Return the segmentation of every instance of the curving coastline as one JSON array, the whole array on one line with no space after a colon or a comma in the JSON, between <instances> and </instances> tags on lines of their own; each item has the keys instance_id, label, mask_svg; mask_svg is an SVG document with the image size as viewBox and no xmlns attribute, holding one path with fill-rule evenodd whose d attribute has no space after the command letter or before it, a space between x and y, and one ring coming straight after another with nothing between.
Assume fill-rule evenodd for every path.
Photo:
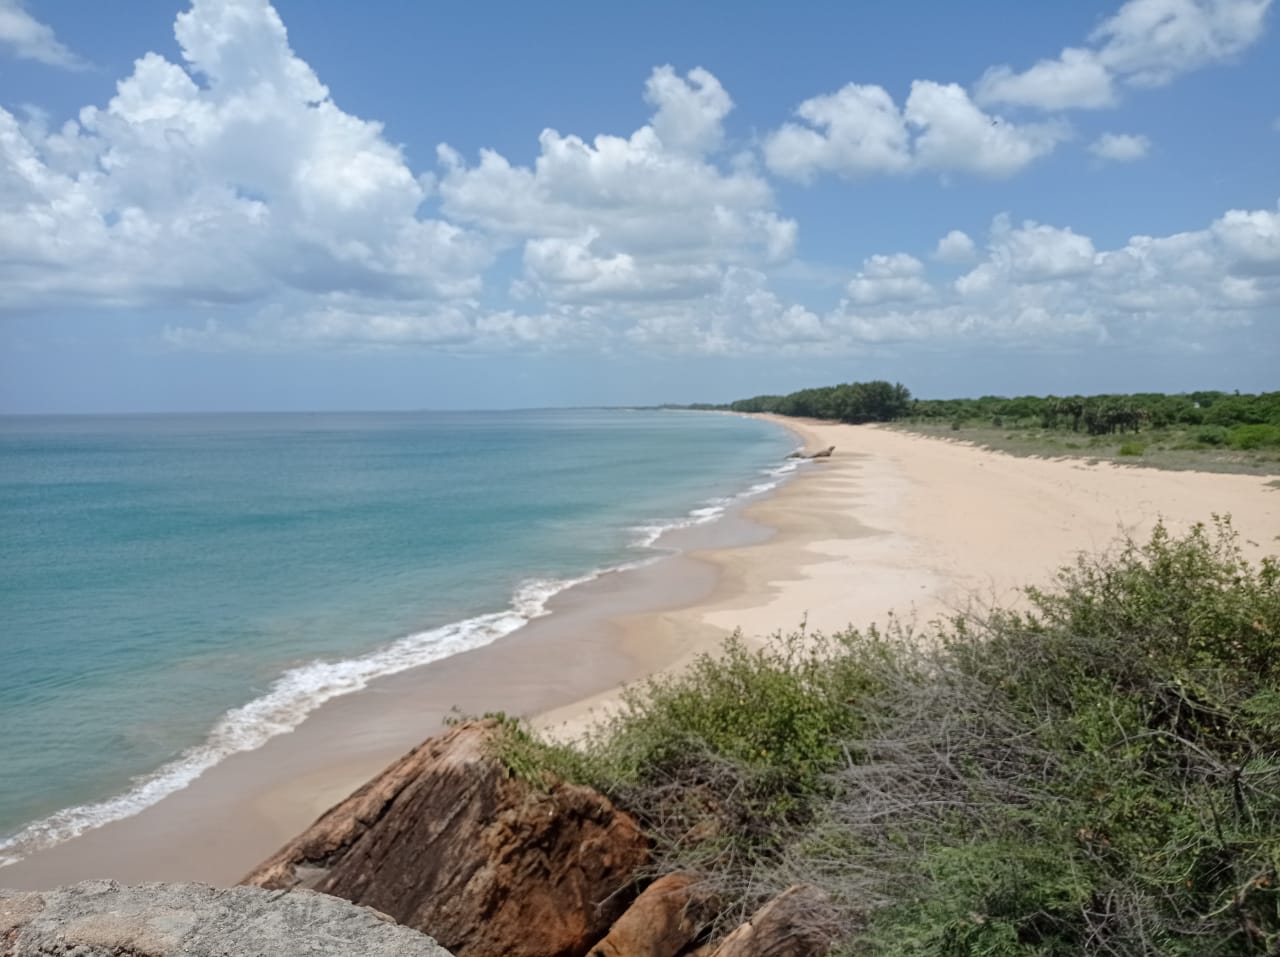
<instances>
[{"instance_id":1,"label":"curving coastline","mask_svg":"<svg viewBox=\"0 0 1280 957\"><path fill-rule=\"evenodd\" d=\"M540 723L572 735L615 698L618 686L657 669L676 667L739 625L756 638L806 622L822 631L881 620L888 613L926 618L1039 581L1078 550L1104 548L1123 532L1141 536L1160 516L1175 529L1228 510L1254 554L1275 553L1280 532L1280 494L1255 477L1119 469L1076 461L1020 459L878 428L780 420L814 448L836 445L832 460L804 468L795 480L715 523L673 533L674 544L688 550L659 562L585 583L552 598L553 612L489 646L389 678L323 705L298 730L224 762L195 784L135 817L106 826L7 869L2 880L24 886L45 886L99 873L127 879L198 879L228 883L325 808L433 730L454 703L465 710L541 714ZM214 851L208 847L217 833L228 835Z\"/></svg>"},{"instance_id":2,"label":"curving coastline","mask_svg":"<svg viewBox=\"0 0 1280 957\"><path fill-rule=\"evenodd\" d=\"M482 648L517 633L566 604L576 609L581 599L565 595L583 586L633 572L674 556L683 546L673 543L673 536L694 534L745 503L774 489L797 469L797 462L785 461L754 474L740 492L703 501L682 516L636 525L631 547L640 551L640 557L600 567L573 578L522 582L506 608L410 634L382 648L350 659L314 661L294 667L279 676L264 694L224 713L204 740L152 772L138 777L127 791L99 801L68 807L35 821L0 843L0 872L5 883L24 887L27 868L18 865L33 855L40 859L32 865L40 871L44 854L85 834L133 817L188 788L231 757L259 749L274 739L298 730L317 709L340 697L356 694L391 677Z\"/></svg>"}]
</instances>

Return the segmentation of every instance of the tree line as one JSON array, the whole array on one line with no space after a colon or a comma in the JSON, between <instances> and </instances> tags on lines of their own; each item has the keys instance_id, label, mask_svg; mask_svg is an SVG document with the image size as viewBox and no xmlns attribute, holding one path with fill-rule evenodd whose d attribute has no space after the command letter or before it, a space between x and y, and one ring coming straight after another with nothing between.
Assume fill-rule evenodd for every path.
<instances>
[{"instance_id":1,"label":"tree line","mask_svg":"<svg viewBox=\"0 0 1280 957\"><path fill-rule=\"evenodd\" d=\"M1248 394L1204 390L1177 394L1149 393L1008 397L989 395L976 398L942 399L915 399L903 384L875 380L799 390L785 395L765 394L717 405L702 404L691 407L750 413L769 413L856 423L906 421L917 423L987 424L1001 428L1038 428L1048 430L1082 432L1096 436L1156 429L1195 429L1195 440L1204 445L1230 445L1238 447L1280 446L1280 392Z\"/></svg>"}]
</instances>

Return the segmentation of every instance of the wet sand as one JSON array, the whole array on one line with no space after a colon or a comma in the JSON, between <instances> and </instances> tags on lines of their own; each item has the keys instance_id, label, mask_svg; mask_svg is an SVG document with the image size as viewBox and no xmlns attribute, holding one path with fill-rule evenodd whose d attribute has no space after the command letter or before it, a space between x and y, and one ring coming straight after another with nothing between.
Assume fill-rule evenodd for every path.
<instances>
[{"instance_id":1,"label":"wet sand","mask_svg":"<svg viewBox=\"0 0 1280 957\"><path fill-rule=\"evenodd\" d=\"M618 687L659 670L677 668L739 626L753 642L800 625L826 631L883 621L888 613L919 622L963 608L969 601L1016 601L1021 585L1045 582L1078 551L1107 548L1122 534L1144 537L1160 516L1175 533L1218 512L1231 512L1250 558L1280 552L1280 493L1260 477L1121 468L1078 461L1017 458L882 428L784 420L812 448L838 446L833 459L805 464L792 481L712 525L671 533L663 542L681 552L642 568L618 572L568 590L551 601L551 614L486 647L377 681L364 691L327 702L294 731L223 762L190 786L142 812L0 869L0 886L40 888L99 876L123 881L194 880L230 884L327 808L440 726L453 707L470 714L499 710L536 719L538 725L570 738L617 700Z\"/></svg>"}]
</instances>

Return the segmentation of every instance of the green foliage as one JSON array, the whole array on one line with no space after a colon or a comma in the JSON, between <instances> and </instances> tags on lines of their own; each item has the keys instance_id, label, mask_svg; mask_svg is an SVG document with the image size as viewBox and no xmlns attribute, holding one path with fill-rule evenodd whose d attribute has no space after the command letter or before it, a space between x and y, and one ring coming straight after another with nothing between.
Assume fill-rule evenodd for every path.
<instances>
[{"instance_id":1,"label":"green foliage","mask_svg":"<svg viewBox=\"0 0 1280 957\"><path fill-rule=\"evenodd\" d=\"M1229 431L1228 444L1232 447L1238 449L1255 449L1264 447L1275 448L1280 447L1280 425L1260 424L1236 425Z\"/></svg>"},{"instance_id":2,"label":"green foliage","mask_svg":"<svg viewBox=\"0 0 1280 957\"><path fill-rule=\"evenodd\" d=\"M791 840L832 795L831 770L852 758L850 742L858 738L865 713L855 703L877 691L877 677L895 657L891 646L877 632L818 635L802 628L788 636L777 635L762 648L752 649L736 634L716 656L702 655L680 674L652 678L625 693L621 710L572 746L539 741L521 727L507 728L499 754L515 772L535 781L550 773L598 788L637 816L654 842L659 870L698 870L725 887L731 906L726 919L740 917L772 891L786 887L760 878L775 871Z\"/></svg>"},{"instance_id":3,"label":"green foliage","mask_svg":"<svg viewBox=\"0 0 1280 957\"><path fill-rule=\"evenodd\" d=\"M955 421L978 423L1000 421L1002 427L1040 428L1044 430L1082 432L1099 436L1154 429L1196 428L1207 423L1210 429L1195 431L1205 444L1219 445L1226 441L1225 429L1241 425L1280 425L1280 392L1251 395L1228 395L1217 391L1172 395L1149 393L1059 397L1024 396L1013 398L986 396L975 399L915 400L905 418L924 423Z\"/></svg>"},{"instance_id":4,"label":"green foliage","mask_svg":"<svg viewBox=\"0 0 1280 957\"><path fill-rule=\"evenodd\" d=\"M509 722L502 751L515 771L535 779L552 772L597 786L637 815L654 840L658 870L693 869L717 884L728 900L727 922L797 879L822 885L842 910L846 955L1049 955L1114 954L1239 957L1280 953L1280 567L1270 558L1254 566L1243 559L1227 519L1176 537L1160 526L1146 543L1126 542L1111 554L1083 557L1061 571L1052 587L1028 590L1025 608L958 617L915 639L902 630L821 637L802 631L755 651L736 638L719 657L701 657L687 673L650 682L630 694L622 711L576 747L546 744Z\"/></svg>"},{"instance_id":5,"label":"green foliage","mask_svg":"<svg viewBox=\"0 0 1280 957\"><path fill-rule=\"evenodd\" d=\"M827 387L802 390L784 396L766 395L732 402L728 407L732 411L756 413L768 412L786 415L836 420L853 423L893 421L906 415L910 407L910 391L900 384L892 384L882 379L869 382L857 382Z\"/></svg>"},{"instance_id":6,"label":"green foliage","mask_svg":"<svg viewBox=\"0 0 1280 957\"><path fill-rule=\"evenodd\" d=\"M1121 444L1118 450L1118 455L1123 456L1141 456L1145 450L1145 446L1142 443L1132 442Z\"/></svg>"},{"instance_id":7,"label":"green foliage","mask_svg":"<svg viewBox=\"0 0 1280 957\"><path fill-rule=\"evenodd\" d=\"M967 762L953 784L968 797L940 819L905 808L898 825L916 835L918 877L904 879L910 890L874 919L871 953L1034 954L1269 954L1280 944L1280 693L1280 568L1270 560L1253 569L1241 557L1225 520L1215 532L1199 526L1179 540L1160 527L1146 545L1128 544L1117 555L1083 559L1062 572L1053 590L1031 590L1031 612L994 614L977 629L961 625L950 632L932 678L933 700L947 703L932 720L951 735L948 745L884 770L910 789L923 764ZM905 938L919 942L912 948L887 943ZM956 715L980 707L967 722ZM891 866L912 865L910 854Z\"/></svg>"}]
</instances>

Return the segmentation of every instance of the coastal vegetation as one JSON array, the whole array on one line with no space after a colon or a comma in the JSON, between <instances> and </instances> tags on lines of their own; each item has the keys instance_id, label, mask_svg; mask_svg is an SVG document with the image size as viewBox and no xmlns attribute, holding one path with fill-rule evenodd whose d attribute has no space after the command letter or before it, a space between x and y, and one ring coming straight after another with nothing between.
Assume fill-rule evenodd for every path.
<instances>
[{"instance_id":1,"label":"coastal vegetation","mask_svg":"<svg viewBox=\"0 0 1280 957\"><path fill-rule=\"evenodd\" d=\"M958 439L1012 454L1085 457L1166 467L1268 472L1280 469L1280 392L1253 394L1201 391L1176 394L1152 393L928 399L913 398L905 386L880 380L801 390L787 395L762 395L717 406L694 406L750 413L762 412L856 423L879 422L930 435Z\"/></svg>"},{"instance_id":2,"label":"coastal vegetation","mask_svg":"<svg viewBox=\"0 0 1280 957\"><path fill-rule=\"evenodd\" d=\"M654 846L653 874L695 872L722 899L724 928L796 881L819 885L837 909L841 955L1055 955L1082 954L1257 955L1280 953L1280 563L1248 563L1226 518L1178 537L1158 526L1150 538L1061 568L1053 587L1027 590L1025 608L981 609L915 631L892 621L883 629L819 635L802 628L755 649L736 636L719 655L700 657L689 670L632 688L619 711L574 746L544 740L518 721L505 722L498 753L516 777L535 782L559 777L594 786L636 816Z\"/></svg>"}]
</instances>

